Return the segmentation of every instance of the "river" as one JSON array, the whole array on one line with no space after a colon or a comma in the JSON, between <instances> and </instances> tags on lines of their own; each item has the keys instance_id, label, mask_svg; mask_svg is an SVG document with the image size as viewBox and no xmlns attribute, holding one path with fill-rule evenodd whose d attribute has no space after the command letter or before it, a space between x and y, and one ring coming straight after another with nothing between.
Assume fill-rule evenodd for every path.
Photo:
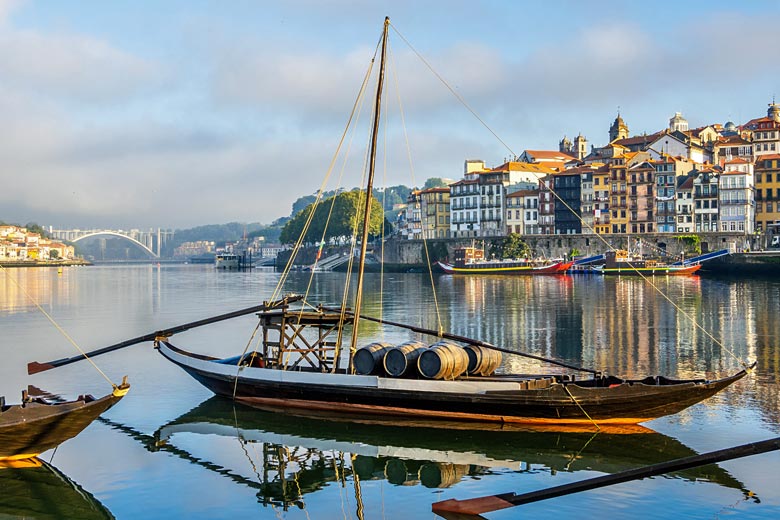
<instances>
[{"instance_id":1,"label":"river","mask_svg":"<svg viewBox=\"0 0 780 520\"><path fill-rule=\"evenodd\" d=\"M450 332L624 376L662 374L674 377L719 377L738 371L746 360L759 362L752 374L720 394L677 415L645 423L654 433L635 435L592 433L474 431L352 423L255 411L216 398L146 343L95 358L97 365L115 383L127 374L132 387L127 397L77 437L41 457L78 486L88 506L118 518L433 518L431 503L447 499L531 491L676 458L775 437L780 433L780 281L691 277L644 279L587 275L548 277L478 277L434 276L434 293L427 274L368 275L364 313L435 329L440 325ZM15 403L28 383L63 396L109 393L110 385L90 364L83 362L27 377L25 363L69 357L78 352L50 322L43 310L83 349L90 350L160 329L253 305L269 298L280 277L275 271L220 272L203 265L120 265L64 268L13 269L0 274L0 335L4 360L0 365L0 395ZM609 518L780 518L779 453L775 452L490 513L488 519L609 514ZM174 343L193 351L227 356L241 352L250 340L256 319L248 316L175 335ZM344 274L316 272L306 299L336 305L343 290ZM48 502L31 517L45 517L81 516L76 506ZM524 358L505 355L504 368L525 371L547 368ZM308 275L294 272L284 288L285 293L307 291ZM366 325L364 332L394 343L409 339L405 335ZM0 515L22 515L19 504L7 496L0 500ZM32 473L17 472L19 482L34 484Z\"/></svg>"}]
</instances>

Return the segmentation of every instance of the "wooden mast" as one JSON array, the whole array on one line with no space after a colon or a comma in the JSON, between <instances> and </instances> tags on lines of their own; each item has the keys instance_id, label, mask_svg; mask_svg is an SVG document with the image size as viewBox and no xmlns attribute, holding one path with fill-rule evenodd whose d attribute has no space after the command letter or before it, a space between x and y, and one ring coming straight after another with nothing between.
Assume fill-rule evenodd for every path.
<instances>
[{"instance_id":1,"label":"wooden mast","mask_svg":"<svg viewBox=\"0 0 780 520\"><path fill-rule=\"evenodd\" d=\"M349 370L352 371L352 359L357 347L357 343L364 279L364 269L369 229L372 195L376 158L376 148L381 109L381 99L383 88L387 42L389 23L389 17L386 16L383 31L381 55L372 129L365 203L363 217L363 226L360 247L360 251L354 315L353 330L350 346L349 363Z\"/></svg>"}]
</instances>

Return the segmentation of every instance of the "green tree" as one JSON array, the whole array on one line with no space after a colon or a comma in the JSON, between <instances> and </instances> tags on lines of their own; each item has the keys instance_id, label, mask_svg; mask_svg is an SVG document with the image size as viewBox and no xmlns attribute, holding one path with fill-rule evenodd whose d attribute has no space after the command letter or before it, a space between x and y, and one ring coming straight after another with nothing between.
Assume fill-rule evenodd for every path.
<instances>
[{"instance_id":1,"label":"green tree","mask_svg":"<svg viewBox=\"0 0 780 520\"><path fill-rule=\"evenodd\" d=\"M328 241L346 241L356 228L359 234L362 229L362 214L364 206L364 193L359 190L347 191L322 201L315 209L314 204L310 204L304 209L300 211L289 221L283 227L280 234L280 241L285 244L295 243L301 235L309 215L314 211L314 215L303 240L304 244L315 244L323 237ZM369 234L375 236L380 235L384 221L386 230L391 226L385 220L381 204L376 198L372 196L371 209L371 219L369 223ZM331 214L331 204L333 209Z\"/></svg>"},{"instance_id":2,"label":"green tree","mask_svg":"<svg viewBox=\"0 0 780 520\"><path fill-rule=\"evenodd\" d=\"M511 233L505 237L501 245L500 250L501 257L505 259L510 258L522 258L529 257L531 253L530 245L523 241L520 235L516 233Z\"/></svg>"},{"instance_id":3,"label":"green tree","mask_svg":"<svg viewBox=\"0 0 780 520\"><path fill-rule=\"evenodd\" d=\"M59 251L54 249L50 249L52 250L49 250L49 258L52 260L57 260L59 257Z\"/></svg>"},{"instance_id":4,"label":"green tree","mask_svg":"<svg viewBox=\"0 0 780 520\"><path fill-rule=\"evenodd\" d=\"M425 185L424 183L423 189L437 188L442 187L447 187L448 183L441 178L434 177L426 180Z\"/></svg>"}]
</instances>

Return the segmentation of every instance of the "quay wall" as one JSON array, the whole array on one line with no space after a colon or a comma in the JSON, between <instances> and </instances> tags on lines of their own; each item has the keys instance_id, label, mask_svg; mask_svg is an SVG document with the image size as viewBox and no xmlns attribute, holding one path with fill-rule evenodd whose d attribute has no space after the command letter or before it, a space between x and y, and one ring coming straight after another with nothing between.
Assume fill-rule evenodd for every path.
<instances>
[{"instance_id":1,"label":"quay wall","mask_svg":"<svg viewBox=\"0 0 780 520\"><path fill-rule=\"evenodd\" d=\"M601 254L610 249L635 249L638 236L632 235L617 235L572 234L568 235L529 235L521 238L531 247L534 256L552 258L568 256L575 250L581 255L589 256ZM698 246L703 253L725 249L733 252L766 248L766 238L761 235L747 236L743 233L697 233L699 241ZM386 241L384 249L384 257L386 264L402 266L423 266L427 264L425 257L425 245L423 240L406 240L393 238ZM694 241L681 239L675 234L641 234L643 253L652 256L659 256L662 251L674 256L684 255L690 257L698 254ZM492 243L500 243L504 237L482 237L480 238L436 239L427 240L428 255L431 262L452 255L455 248L469 246L484 247L487 251Z\"/></svg>"}]
</instances>

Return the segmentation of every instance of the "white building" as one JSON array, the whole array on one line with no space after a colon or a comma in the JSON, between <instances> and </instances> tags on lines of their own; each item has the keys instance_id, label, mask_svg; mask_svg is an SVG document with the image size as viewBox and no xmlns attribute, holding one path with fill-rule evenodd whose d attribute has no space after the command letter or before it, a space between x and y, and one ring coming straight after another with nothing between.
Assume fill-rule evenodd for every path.
<instances>
[{"instance_id":1,"label":"white building","mask_svg":"<svg viewBox=\"0 0 780 520\"><path fill-rule=\"evenodd\" d=\"M755 212L753 163L740 158L725 162L724 171L720 176L719 183L719 222L721 231L741 232L752 234L754 230Z\"/></svg>"}]
</instances>

